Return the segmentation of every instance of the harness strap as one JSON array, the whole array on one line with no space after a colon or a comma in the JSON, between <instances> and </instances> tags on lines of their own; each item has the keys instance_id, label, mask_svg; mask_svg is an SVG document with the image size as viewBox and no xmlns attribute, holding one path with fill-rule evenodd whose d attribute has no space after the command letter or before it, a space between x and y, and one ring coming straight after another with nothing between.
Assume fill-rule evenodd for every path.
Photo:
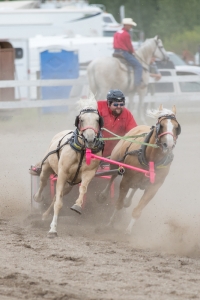
<instances>
[{"instance_id":1,"label":"harness strap","mask_svg":"<svg viewBox=\"0 0 200 300\"><path fill-rule=\"evenodd\" d=\"M64 137L60 140L59 141L57 146L57 150L56 148L57 152L58 161L60 157L59 153L59 151L64 145L68 144L68 143L70 139L68 140L61 146L60 145L65 136L71 133L72 133L72 131L70 132L63 136Z\"/></svg>"},{"instance_id":2,"label":"harness strap","mask_svg":"<svg viewBox=\"0 0 200 300\"><path fill-rule=\"evenodd\" d=\"M69 185L71 185L72 186L77 184L81 182L81 181L77 183L75 182L78 176L80 169L82 165L83 158L85 153L84 149L82 152L81 150L81 155L80 159L79 164L74 177L72 181L70 182L67 181Z\"/></svg>"},{"instance_id":3,"label":"harness strap","mask_svg":"<svg viewBox=\"0 0 200 300\"><path fill-rule=\"evenodd\" d=\"M122 159L122 160L119 161L124 161L127 155L136 155L138 156L138 160L140 164L143 168L148 169L149 167L149 165L146 159L146 154L145 156L147 145L144 145L144 144L137 150L129 151L128 153L128 148L129 150L131 143L127 148L125 154ZM168 155L166 156L157 163L155 163L155 168L162 168L166 166L173 161L174 156L173 153L168 153ZM145 138L144 143L148 143L156 127L152 126L151 131L147 134Z\"/></svg>"},{"instance_id":4,"label":"harness strap","mask_svg":"<svg viewBox=\"0 0 200 300\"><path fill-rule=\"evenodd\" d=\"M73 150L74 150L81 153L79 164L74 177L72 181L70 182L66 181L71 185L74 185L79 184L75 182L78 176L80 169L82 165L83 159L85 152L85 146L79 143L78 138L78 137L82 137L78 135L78 130L77 128L74 132L72 131L71 131L62 137L59 141L56 149L54 150L49 152L44 158L41 163L40 172L41 174L42 168L42 167L46 159L51 155L56 153L59 161L60 156L59 153L59 152L65 145L69 144ZM103 151L104 147L104 142L98 139L95 144L94 149L92 149L92 153L96 153L100 151ZM61 145L61 143L65 136L72 133L74 133L73 134L65 143ZM100 132L99 137L101 137L101 133Z\"/></svg>"},{"instance_id":5,"label":"harness strap","mask_svg":"<svg viewBox=\"0 0 200 300\"><path fill-rule=\"evenodd\" d=\"M71 138L66 141L63 145L60 145L61 142L65 136L72 133L72 131L68 133L64 136L62 138L59 142L56 149L48 153L42 161L41 164L41 169L40 174L42 170L42 167L46 159L52 154L53 154L57 153L58 161L59 159L59 151L67 144L68 144Z\"/></svg>"}]
</instances>

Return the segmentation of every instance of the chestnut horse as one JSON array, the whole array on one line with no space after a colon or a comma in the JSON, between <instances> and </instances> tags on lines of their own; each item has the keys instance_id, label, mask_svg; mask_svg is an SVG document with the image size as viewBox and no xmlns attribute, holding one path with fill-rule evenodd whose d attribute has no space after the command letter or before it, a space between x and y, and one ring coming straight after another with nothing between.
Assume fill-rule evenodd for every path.
<instances>
[{"instance_id":1,"label":"chestnut horse","mask_svg":"<svg viewBox=\"0 0 200 300\"><path fill-rule=\"evenodd\" d=\"M97 102L92 94L88 99L81 99L78 103L80 107L80 112L75 121L76 130L74 132L67 130L61 132L54 136L51 142L45 157L42 162L38 163L37 166L41 168L40 173L40 178L39 189L34 196L34 200L37 202L42 202L42 192L47 183L50 174L57 174L56 194L51 205L43 215L43 219L47 216L54 204L54 214L48 235L50 237L57 236L57 221L59 212L63 205L63 196L69 193L73 186L81 182L79 190L79 196L75 204L70 208L73 210L81 214L81 207L83 203L83 198L87 190L88 185L94 176L99 165L99 160L93 159L91 165L87 166L85 159L85 152L86 148L90 148L92 152L102 156L103 142L98 140L101 135L101 128L103 125L103 121L97 110Z\"/></svg>"},{"instance_id":2,"label":"chestnut horse","mask_svg":"<svg viewBox=\"0 0 200 300\"><path fill-rule=\"evenodd\" d=\"M167 175L168 175L173 158L173 150L176 144L178 136L181 132L181 128L176 118L176 108L174 105L171 111L160 106L159 110L148 111L147 115L154 118L157 118L157 122L155 126L151 127L144 125L137 126L129 131L125 136L132 136L144 134L145 136L137 139L137 141L148 143L149 145L144 145L140 146L139 144L124 140L119 141L111 153L111 160L121 161L129 165L144 169L148 169L148 164L150 161L154 161L156 175L154 184L150 183L149 178L145 177L142 173L128 169L126 169L121 181L119 195L114 212L110 220L109 225L112 225L117 212L123 208L131 205L132 202L126 203L126 200L132 198L137 189L145 190L137 206L132 213L132 218L126 230L127 233L131 233L133 225L140 216L144 208L157 192L162 185ZM109 189L113 181L117 175L113 175L108 185L99 195L97 201L102 203L106 200L109 194ZM125 198L130 188L132 189L131 198ZM154 144L157 148L151 147L149 144Z\"/></svg>"}]
</instances>

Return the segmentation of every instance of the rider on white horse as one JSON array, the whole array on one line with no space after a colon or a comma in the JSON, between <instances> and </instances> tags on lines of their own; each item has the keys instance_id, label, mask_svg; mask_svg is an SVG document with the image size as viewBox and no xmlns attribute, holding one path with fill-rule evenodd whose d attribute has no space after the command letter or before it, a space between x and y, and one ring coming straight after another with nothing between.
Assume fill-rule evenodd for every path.
<instances>
[{"instance_id":1,"label":"rider on white horse","mask_svg":"<svg viewBox=\"0 0 200 300\"><path fill-rule=\"evenodd\" d=\"M128 63L130 65L134 68L134 75L135 73L134 80L134 85L137 90L138 87L143 88L147 86L142 83L142 73L143 71L142 66L139 61L135 58L134 53L135 51L132 44L130 34L129 32L132 27L138 25L130 18L124 18L122 22L124 26L122 29L115 33L114 38L114 55L123 57Z\"/></svg>"}]
</instances>

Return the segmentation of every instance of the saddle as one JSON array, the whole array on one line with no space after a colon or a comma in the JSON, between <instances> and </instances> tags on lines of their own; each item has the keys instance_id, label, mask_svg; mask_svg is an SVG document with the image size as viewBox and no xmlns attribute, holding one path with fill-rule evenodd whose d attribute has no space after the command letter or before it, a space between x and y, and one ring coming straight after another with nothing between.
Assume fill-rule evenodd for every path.
<instances>
[{"instance_id":1,"label":"saddle","mask_svg":"<svg viewBox=\"0 0 200 300\"><path fill-rule=\"evenodd\" d=\"M128 62L127 62L125 58L124 60L124 57L119 53L113 53L112 56L119 59L120 62L125 65L129 68L131 68L131 66L129 66Z\"/></svg>"},{"instance_id":2,"label":"saddle","mask_svg":"<svg viewBox=\"0 0 200 300\"><path fill-rule=\"evenodd\" d=\"M129 90L129 88L131 81L131 75L134 71L133 67L129 65L125 58L119 53L115 53L115 51L112 55L113 57L118 59L120 64L120 66L122 70L127 72L128 74L128 83L127 87ZM124 67L125 65L125 69Z\"/></svg>"}]
</instances>

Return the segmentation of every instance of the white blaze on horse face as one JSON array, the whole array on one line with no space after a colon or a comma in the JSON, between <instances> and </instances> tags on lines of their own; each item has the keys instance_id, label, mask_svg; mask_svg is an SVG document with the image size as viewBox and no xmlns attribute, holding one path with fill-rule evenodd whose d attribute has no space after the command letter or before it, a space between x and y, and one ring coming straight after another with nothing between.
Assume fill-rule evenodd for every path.
<instances>
[{"instance_id":1,"label":"white blaze on horse face","mask_svg":"<svg viewBox=\"0 0 200 300\"><path fill-rule=\"evenodd\" d=\"M86 128L85 129L83 132L83 134L86 140L86 143L87 147L92 148L94 144L96 136L99 130L99 116L95 113L88 113L84 115L82 119L83 123L82 124L82 128ZM88 126L88 130L87 128Z\"/></svg>"},{"instance_id":2,"label":"white blaze on horse face","mask_svg":"<svg viewBox=\"0 0 200 300\"><path fill-rule=\"evenodd\" d=\"M174 126L171 120L172 119L167 119L166 122L167 120L166 132L170 132L172 134L167 134L164 136L166 139L167 144L168 148L173 148L174 144L174 135L173 130Z\"/></svg>"}]
</instances>

